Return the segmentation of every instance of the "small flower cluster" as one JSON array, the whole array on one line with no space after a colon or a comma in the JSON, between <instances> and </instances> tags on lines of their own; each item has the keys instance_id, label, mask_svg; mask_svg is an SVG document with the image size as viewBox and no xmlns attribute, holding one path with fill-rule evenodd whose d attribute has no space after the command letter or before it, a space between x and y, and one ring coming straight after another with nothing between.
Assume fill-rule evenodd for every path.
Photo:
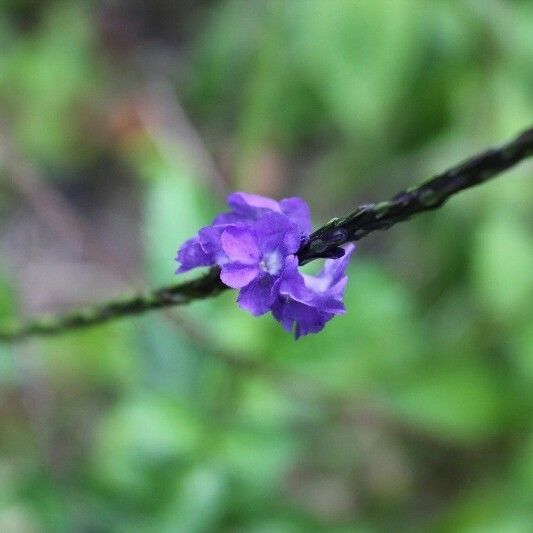
<instances>
[{"instance_id":1,"label":"small flower cluster","mask_svg":"<svg viewBox=\"0 0 533 533\"><path fill-rule=\"evenodd\" d=\"M288 332L294 331L295 338L320 331L333 316L346 312L342 301L347 280L345 271L355 245L344 246L345 255L339 259L327 259L323 269L316 277L299 272L296 253L302 244L308 240L311 230L310 212L306 202L298 198L289 198L277 201L261 196L238 192L230 195L227 200L231 211L217 216L211 225L201 229L195 237L185 242L180 248L176 260L181 264L176 273L182 273L197 267L218 265L221 269L220 279L228 286L239 290L237 302L244 309L257 316L270 311Z\"/></svg>"}]
</instances>

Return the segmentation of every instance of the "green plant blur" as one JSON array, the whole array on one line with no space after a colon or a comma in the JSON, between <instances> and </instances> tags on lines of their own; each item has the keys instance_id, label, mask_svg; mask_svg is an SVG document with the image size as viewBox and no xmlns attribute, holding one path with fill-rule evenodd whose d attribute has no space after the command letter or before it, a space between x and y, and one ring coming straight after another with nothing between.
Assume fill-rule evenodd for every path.
<instances>
[{"instance_id":1,"label":"green plant blur","mask_svg":"<svg viewBox=\"0 0 533 533\"><path fill-rule=\"evenodd\" d=\"M55 339L35 340L14 347L0 346L0 531L204 532L413 531L528 533L533 530L533 171L530 162L483 187L462 194L440 210L363 240L351 264L346 315L332 321L322 333L294 342L271 317L253 318L237 308L233 292L168 313L162 312ZM173 282L175 249L223 207L224 191L243 190L279 197L298 195L310 202L317 226L363 202L378 201L516 133L533 123L533 4L529 1L366 0L78 1L7 0L0 3L0 318L65 310L134 289Z\"/></svg>"}]
</instances>

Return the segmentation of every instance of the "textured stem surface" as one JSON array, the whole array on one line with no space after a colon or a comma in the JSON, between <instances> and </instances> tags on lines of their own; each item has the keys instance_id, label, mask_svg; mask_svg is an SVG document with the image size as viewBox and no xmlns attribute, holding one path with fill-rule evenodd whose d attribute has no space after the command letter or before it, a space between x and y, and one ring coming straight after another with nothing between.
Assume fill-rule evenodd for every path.
<instances>
[{"instance_id":1,"label":"textured stem surface","mask_svg":"<svg viewBox=\"0 0 533 533\"><path fill-rule=\"evenodd\" d=\"M219 280L219 268L213 268L207 274L194 280L158 289L148 293L129 296L98 305L55 316L43 316L21 323L17 322L0 327L0 341L4 342L21 340L27 337L39 335L51 335L83 327L87 327L127 316L140 314L150 310L179 305L183 305L192 301L213 296L228 288Z\"/></svg>"},{"instance_id":2,"label":"textured stem surface","mask_svg":"<svg viewBox=\"0 0 533 533\"><path fill-rule=\"evenodd\" d=\"M441 207L453 195L463 190L483 183L529 157L533 155L533 128L530 128L514 139L501 147L488 150L469 159L437 175L418 186L401 191L388 201L360 206L347 216L335 219L313 233L306 245L299 250L298 255L301 265L320 257L338 257L338 247L348 242L356 241L377 230L386 230L396 223L407 220L415 214Z\"/></svg>"},{"instance_id":3,"label":"textured stem surface","mask_svg":"<svg viewBox=\"0 0 533 533\"><path fill-rule=\"evenodd\" d=\"M501 147L488 150L465 161L437 175L420 185L400 192L388 201L360 206L347 216L334 219L313 233L297 254L301 265L319 258L338 257L344 252L339 247L347 242L356 241L377 230L384 230L419 213L439 208L452 196L462 190L481 184L533 155L533 128L531 128ZM40 317L23 323L17 322L0 326L0 342L11 342L37 335L51 335L83 327L91 326L119 318L139 314L154 309L186 304L194 300L215 296L228 288L219 280L219 268L213 268L205 275L192 281L180 283L144 294L126 297L62 315Z\"/></svg>"}]
</instances>

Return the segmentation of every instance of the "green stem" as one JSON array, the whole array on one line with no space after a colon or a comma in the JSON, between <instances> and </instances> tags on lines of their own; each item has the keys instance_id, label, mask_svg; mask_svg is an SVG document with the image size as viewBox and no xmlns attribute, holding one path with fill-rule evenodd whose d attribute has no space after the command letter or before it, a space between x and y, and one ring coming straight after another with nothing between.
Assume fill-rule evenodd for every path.
<instances>
[{"instance_id":1,"label":"green stem","mask_svg":"<svg viewBox=\"0 0 533 533\"><path fill-rule=\"evenodd\" d=\"M348 242L357 241L375 231L387 229L397 223L408 219L413 215L440 207L453 195L463 190L483 183L533 155L533 127L504 145L481 153L415 187L400 192L389 201L361 206L345 217L335 219L313 233L297 254L301 264L323 257L339 257L343 252L339 247ZM38 317L29 321L0 326L0 342L12 342L38 335L53 335L79 328L86 327L133 315L137 315L150 310L185 304L195 300L214 296L228 288L219 280L219 268L213 268L205 275L192 281L180 283L144 294L126 297L62 315Z\"/></svg>"},{"instance_id":2,"label":"green stem","mask_svg":"<svg viewBox=\"0 0 533 533\"><path fill-rule=\"evenodd\" d=\"M42 316L26 322L18 322L0 327L0 342L13 342L32 336L57 334L71 330L95 325L128 316L140 314L150 310L179 305L184 305L192 301L217 295L217 294L228 288L219 280L219 268L213 268L207 274L194 280L158 289L148 293L128 296L98 305L55 316Z\"/></svg>"}]
</instances>

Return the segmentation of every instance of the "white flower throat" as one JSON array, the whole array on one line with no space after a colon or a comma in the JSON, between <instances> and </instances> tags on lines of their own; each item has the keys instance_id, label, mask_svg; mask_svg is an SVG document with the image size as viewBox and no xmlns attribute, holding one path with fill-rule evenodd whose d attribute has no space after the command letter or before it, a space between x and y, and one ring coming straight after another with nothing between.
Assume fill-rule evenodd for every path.
<instances>
[{"instance_id":1,"label":"white flower throat","mask_svg":"<svg viewBox=\"0 0 533 533\"><path fill-rule=\"evenodd\" d=\"M269 273L271 275L275 275L279 273L282 267L282 260L281 255L277 252L273 252L271 253L263 255L259 263L260 268L265 272Z\"/></svg>"}]
</instances>

